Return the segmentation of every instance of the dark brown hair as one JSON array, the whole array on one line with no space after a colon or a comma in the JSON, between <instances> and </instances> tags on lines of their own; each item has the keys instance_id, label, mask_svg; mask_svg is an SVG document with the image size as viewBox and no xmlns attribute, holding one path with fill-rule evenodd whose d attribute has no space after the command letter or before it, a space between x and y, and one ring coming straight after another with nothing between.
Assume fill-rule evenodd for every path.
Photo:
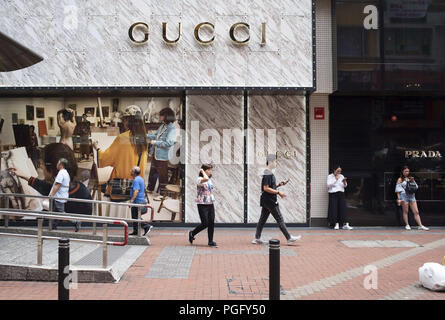
<instances>
[{"instance_id":1,"label":"dark brown hair","mask_svg":"<svg viewBox=\"0 0 445 320\"><path fill-rule=\"evenodd\" d=\"M70 147L65 144L61 143L52 143L45 146L43 150L42 158L45 165L47 171L54 177L56 176L58 172L57 165L58 161L63 158L67 161L66 165L64 166L67 171L69 175L71 180L73 180L77 173L78 167L73 151Z\"/></svg>"},{"instance_id":2,"label":"dark brown hair","mask_svg":"<svg viewBox=\"0 0 445 320\"><path fill-rule=\"evenodd\" d=\"M204 164L201 166L201 170L202 169L205 171L209 169L213 169L213 166L210 164ZM200 170L199 175L199 177L203 177L203 175ZM211 176L210 174L209 179Z\"/></svg>"},{"instance_id":3,"label":"dark brown hair","mask_svg":"<svg viewBox=\"0 0 445 320\"><path fill-rule=\"evenodd\" d=\"M403 174L403 171L407 169L409 170L409 168L406 164L405 166L403 166L400 172L400 176L403 180L405 178Z\"/></svg>"},{"instance_id":4,"label":"dark brown hair","mask_svg":"<svg viewBox=\"0 0 445 320\"><path fill-rule=\"evenodd\" d=\"M130 141L132 145L136 148L138 155L140 155L147 150L148 146L148 140L146 131L145 126L141 117L139 116L124 116L124 120L126 121L128 129L130 130Z\"/></svg>"},{"instance_id":5,"label":"dark brown hair","mask_svg":"<svg viewBox=\"0 0 445 320\"><path fill-rule=\"evenodd\" d=\"M164 116L164 122L168 124L173 122L177 119L175 119L175 114L173 110L171 108L167 107L167 108L162 109L159 114L160 116Z\"/></svg>"}]
</instances>

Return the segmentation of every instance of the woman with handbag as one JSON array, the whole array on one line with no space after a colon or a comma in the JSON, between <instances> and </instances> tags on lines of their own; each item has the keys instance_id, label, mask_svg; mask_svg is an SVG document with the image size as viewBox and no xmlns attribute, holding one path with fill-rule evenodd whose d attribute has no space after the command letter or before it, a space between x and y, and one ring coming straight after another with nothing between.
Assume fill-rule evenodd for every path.
<instances>
[{"instance_id":1,"label":"woman with handbag","mask_svg":"<svg viewBox=\"0 0 445 320\"><path fill-rule=\"evenodd\" d=\"M103 151L98 146L98 141L93 141L93 147L98 153L98 167L112 166L113 170L111 174L109 183L107 186L105 194L109 194L111 201L119 202L130 200L130 193L133 180L129 170L135 166L140 167L142 176L144 175L148 156L148 143L145 126L143 122L141 109L135 105L131 105L126 108L122 115L122 120L125 131L115 138L110 147Z\"/></svg>"},{"instance_id":2,"label":"woman with handbag","mask_svg":"<svg viewBox=\"0 0 445 320\"><path fill-rule=\"evenodd\" d=\"M410 171L408 166L404 166L401 171L401 174L397 181L395 191L397 195L397 205L402 206L403 212L403 217L405 224L405 230L411 230L408 220L408 212L409 206L414 214L415 221L417 222L419 230L429 230L429 228L423 226L421 221L417 204L415 196L418 186L413 177L409 177Z\"/></svg>"}]
</instances>

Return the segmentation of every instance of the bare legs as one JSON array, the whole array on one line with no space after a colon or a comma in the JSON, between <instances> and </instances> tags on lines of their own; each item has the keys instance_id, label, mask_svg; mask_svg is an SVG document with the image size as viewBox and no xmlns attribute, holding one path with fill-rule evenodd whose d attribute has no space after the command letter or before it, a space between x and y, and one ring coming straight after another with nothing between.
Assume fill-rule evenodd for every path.
<instances>
[{"instance_id":1,"label":"bare legs","mask_svg":"<svg viewBox=\"0 0 445 320\"><path fill-rule=\"evenodd\" d=\"M403 212L403 217L405 224L405 225L409 225L408 218L408 211L409 207L410 207L414 215L414 218L417 223L419 227L422 226L422 222L421 221L417 204L417 202L411 202L407 203L403 201L402 200L401 206L402 204Z\"/></svg>"}]
</instances>

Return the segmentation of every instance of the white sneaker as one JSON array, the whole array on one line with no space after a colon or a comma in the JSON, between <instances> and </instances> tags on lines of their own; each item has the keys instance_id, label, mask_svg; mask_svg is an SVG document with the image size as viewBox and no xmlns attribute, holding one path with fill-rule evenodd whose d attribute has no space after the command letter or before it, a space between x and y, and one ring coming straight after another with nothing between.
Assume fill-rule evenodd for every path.
<instances>
[{"instance_id":1,"label":"white sneaker","mask_svg":"<svg viewBox=\"0 0 445 320\"><path fill-rule=\"evenodd\" d=\"M334 227L334 230L339 230L339 225L337 222Z\"/></svg>"},{"instance_id":2,"label":"white sneaker","mask_svg":"<svg viewBox=\"0 0 445 320\"><path fill-rule=\"evenodd\" d=\"M427 231L430 229L426 227L422 225L423 226L419 226L418 228L419 230L423 230Z\"/></svg>"},{"instance_id":3,"label":"white sneaker","mask_svg":"<svg viewBox=\"0 0 445 320\"><path fill-rule=\"evenodd\" d=\"M254 239L252 242L252 244L262 244L265 242L261 239Z\"/></svg>"},{"instance_id":4,"label":"white sneaker","mask_svg":"<svg viewBox=\"0 0 445 320\"><path fill-rule=\"evenodd\" d=\"M287 241L288 244L295 242L296 242L296 241L301 239L301 235L297 235L299 236L290 236L292 237L288 240Z\"/></svg>"},{"instance_id":5,"label":"white sneaker","mask_svg":"<svg viewBox=\"0 0 445 320\"><path fill-rule=\"evenodd\" d=\"M406 225L405 228L407 230L411 230L411 227L408 225Z\"/></svg>"},{"instance_id":6,"label":"white sneaker","mask_svg":"<svg viewBox=\"0 0 445 320\"><path fill-rule=\"evenodd\" d=\"M346 223L342 228L342 229L347 230L353 230L353 227L350 227L348 223Z\"/></svg>"}]
</instances>

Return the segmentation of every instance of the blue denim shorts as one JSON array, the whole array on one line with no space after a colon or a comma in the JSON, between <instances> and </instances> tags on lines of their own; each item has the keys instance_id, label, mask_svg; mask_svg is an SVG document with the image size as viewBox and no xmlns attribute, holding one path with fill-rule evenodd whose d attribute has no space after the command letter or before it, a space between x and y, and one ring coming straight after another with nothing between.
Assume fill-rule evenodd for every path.
<instances>
[{"instance_id":1,"label":"blue denim shorts","mask_svg":"<svg viewBox=\"0 0 445 320\"><path fill-rule=\"evenodd\" d=\"M404 192L400 194L400 199L405 202L407 203L412 202L416 202L415 194L409 194L409 195Z\"/></svg>"}]
</instances>

